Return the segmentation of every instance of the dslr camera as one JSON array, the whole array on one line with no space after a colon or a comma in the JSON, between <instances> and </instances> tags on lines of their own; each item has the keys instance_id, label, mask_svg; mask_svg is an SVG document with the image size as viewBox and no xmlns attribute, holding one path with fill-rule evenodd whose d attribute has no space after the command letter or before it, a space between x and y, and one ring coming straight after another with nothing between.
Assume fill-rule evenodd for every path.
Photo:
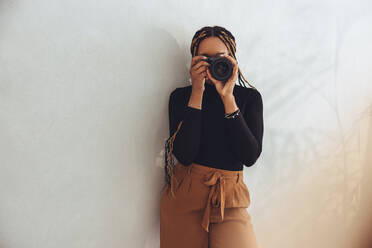
<instances>
[{"instance_id":1,"label":"dslr camera","mask_svg":"<svg viewBox=\"0 0 372 248\"><path fill-rule=\"evenodd\" d=\"M217 80L226 83L231 76L232 76L233 70L233 66L231 62L226 58L219 55L212 57L207 57L207 59L202 59L202 60L207 62L210 64L209 69L212 77Z\"/></svg>"}]
</instances>

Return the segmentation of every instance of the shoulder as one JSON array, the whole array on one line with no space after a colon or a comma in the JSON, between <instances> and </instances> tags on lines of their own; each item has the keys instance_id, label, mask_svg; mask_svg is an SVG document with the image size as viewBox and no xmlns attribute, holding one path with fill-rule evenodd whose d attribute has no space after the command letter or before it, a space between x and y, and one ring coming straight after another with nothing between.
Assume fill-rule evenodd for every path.
<instances>
[{"instance_id":1,"label":"shoulder","mask_svg":"<svg viewBox=\"0 0 372 248\"><path fill-rule=\"evenodd\" d=\"M190 86L178 87L173 90L170 94L170 96L173 96L184 95L190 91L191 91L192 87L191 89L191 84Z\"/></svg>"},{"instance_id":2,"label":"shoulder","mask_svg":"<svg viewBox=\"0 0 372 248\"><path fill-rule=\"evenodd\" d=\"M251 111L253 110L257 112L262 112L263 110L263 103L262 96L260 92L260 91L255 88L240 86L239 84L236 89L239 94L243 99L242 101L245 102L242 104L246 106L245 111Z\"/></svg>"},{"instance_id":3,"label":"shoulder","mask_svg":"<svg viewBox=\"0 0 372 248\"><path fill-rule=\"evenodd\" d=\"M262 96L259 90L258 90L254 88L247 88L247 92L248 96L253 100L251 101L259 102L257 103L262 102Z\"/></svg>"},{"instance_id":4,"label":"shoulder","mask_svg":"<svg viewBox=\"0 0 372 248\"><path fill-rule=\"evenodd\" d=\"M238 85L236 85L234 89L234 90L238 96L239 95L242 99L243 98L246 103L250 103L254 102L258 103L262 102L262 96L260 92L255 88L246 87Z\"/></svg>"},{"instance_id":5,"label":"shoulder","mask_svg":"<svg viewBox=\"0 0 372 248\"><path fill-rule=\"evenodd\" d=\"M186 99L187 93L188 95L191 91L191 84L190 86L178 87L171 91L169 98L170 101L180 101Z\"/></svg>"},{"instance_id":6,"label":"shoulder","mask_svg":"<svg viewBox=\"0 0 372 248\"><path fill-rule=\"evenodd\" d=\"M189 86L178 87L173 90L170 95L184 94L186 92L191 90L191 85Z\"/></svg>"}]
</instances>

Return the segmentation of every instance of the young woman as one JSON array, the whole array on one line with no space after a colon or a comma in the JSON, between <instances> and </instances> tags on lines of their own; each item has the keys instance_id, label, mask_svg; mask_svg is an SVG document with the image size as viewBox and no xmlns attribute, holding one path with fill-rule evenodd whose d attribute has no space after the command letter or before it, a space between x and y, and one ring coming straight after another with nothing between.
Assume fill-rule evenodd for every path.
<instances>
[{"instance_id":1,"label":"young woman","mask_svg":"<svg viewBox=\"0 0 372 248\"><path fill-rule=\"evenodd\" d=\"M235 58L236 46L234 36L225 28L218 26L204 27L196 32L191 43L191 50L192 58L190 72L191 81L192 85L177 88L170 93L169 104L169 125L170 137L166 143L166 165L165 169L167 182L162 192L160 211L160 248L258 248L251 220L251 216L247 211L251 201L248 189L243 180L243 166L251 167L260 156L262 149L263 129L263 104L261 95L258 90L249 84L242 75ZM213 78L209 69L209 63L202 60L217 55L226 57L233 64L233 73L226 83ZM242 77L252 88L244 87ZM178 163L173 165L172 153L177 159ZM240 85L235 85L238 78Z\"/></svg>"}]
</instances>

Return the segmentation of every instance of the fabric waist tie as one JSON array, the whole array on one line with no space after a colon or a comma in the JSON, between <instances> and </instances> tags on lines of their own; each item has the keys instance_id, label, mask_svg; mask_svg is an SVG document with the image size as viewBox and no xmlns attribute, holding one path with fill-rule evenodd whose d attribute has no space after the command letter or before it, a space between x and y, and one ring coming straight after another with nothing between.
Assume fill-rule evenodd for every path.
<instances>
[{"instance_id":1,"label":"fabric waist tie","mask_svg":"<svg viewBox=\"0 0 372 248\"><path fill-rule=\"evenodd\" d=\"M215 171L208 180L204 181L204 184L210 186L212 185L209 194L206 208L205 209L202 221L202 226L208 233L209 231L209 225L211 209L212 205L220 208L220 212L222 220L223 220L224 216L225 200L225 180L224 175L217 171Z\"/></svg>"},{"instance_id":2,"label":"fabric waist tie","mask_svg":"<svg viewBox=\"0 0 372 248\"><path fill-rule=\"evenodd\" d=\"M189 166L184 166L177 162L176 167L177 173L180 173L180 178L186 176L185 172L193 177L201 178L201 183L209 187L208 198L204 210L201 225L203 229L209 232L210 216L211 218L212 208L219 208L219 214L222 222L224 220L224 216L225 208L226 204L231 205L231 202L225 202L226 198L226 194L225 190L226 184L230 182L236 184L242 182L243 178L243 170L237 171L232 171L214 168L193 163ZM249 205L249 193L248 191L246 197L241 199L236 199L236 206L241 206L241 207ZM171 179L172 181L170 191L169 193L175 197L174 191L176 186L180 183L176 176L172 175ZM214 213L212 217L216 217ZM230 195L228 198L231 199Z\"/></svg>"}]
</instances>

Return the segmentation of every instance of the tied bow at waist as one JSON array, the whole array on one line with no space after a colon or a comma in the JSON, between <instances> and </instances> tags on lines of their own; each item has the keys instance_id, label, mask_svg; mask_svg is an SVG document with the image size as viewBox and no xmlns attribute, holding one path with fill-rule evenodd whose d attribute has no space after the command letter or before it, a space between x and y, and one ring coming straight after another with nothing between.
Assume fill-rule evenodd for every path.
<instances>
[{"instance_id":1,"label":"tied bow at waist","mask_svg":"<svg viewBox=\"0 0 372 248\"><path fill-rule=\"evenodd\" d=\"M220 211L222 220L224 219L225 197L225 180L224 175L217 171L215 171L209 179L205 181L204 182L205 185L212 186L209 193L207 205L205 210L204 213L202 221L202 226L208 233L209 231L209 225L212 203L214 207L220 207Z\"/></svg>"}]
</instances>

